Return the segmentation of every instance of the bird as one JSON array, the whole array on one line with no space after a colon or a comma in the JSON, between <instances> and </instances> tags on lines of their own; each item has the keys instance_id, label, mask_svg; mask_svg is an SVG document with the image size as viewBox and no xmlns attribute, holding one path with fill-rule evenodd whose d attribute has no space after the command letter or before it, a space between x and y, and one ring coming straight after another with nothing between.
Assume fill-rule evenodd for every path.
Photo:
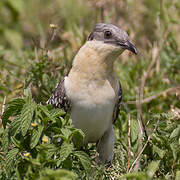
<instances>
[{"instance_id":1,"label":"bird","mask_svg":"<svg viewBox=\"0 0 180 180\"><path fill-rule=\"evenodd\" d=\"M122 99L122 87L113 67L115 61L126 49L137 55L137 49L129 40L128 34L120 28L112 24L106 23L97 23L94 27L87 40L83 46L78 51L73 60L72 67L68 75L62 78L55 89L55 90L47 102L47 104L50 104L54 107L64 109L64 111L70 114L74 127L82 130L85 133L84 144L92 143L96 143L97 147L97 152L99 153L98 160L99 163L108 166L112 164L114 153L113 154L114 144L114 132L113 125L117 120L121 105Z\"/></svg>"}]
</instances>

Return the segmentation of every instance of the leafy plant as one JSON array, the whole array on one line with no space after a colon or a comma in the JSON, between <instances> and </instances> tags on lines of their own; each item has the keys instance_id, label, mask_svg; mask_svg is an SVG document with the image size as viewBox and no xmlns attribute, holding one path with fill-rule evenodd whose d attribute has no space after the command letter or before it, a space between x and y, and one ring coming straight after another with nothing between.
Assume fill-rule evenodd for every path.
<instances>
[{"instance_id":1,"label":"leafy plant","mask_svg":"<svg viewBox=\"0 0 180 180\"><path fill-rule=\"evenodd\" d=\"M72 139L82 145L84 135L81 130L73 128L71 120L69 119L69 115L66 115L65 112L59 109L54 109L50 106L44 106L40 104L35 104L29 91L26 91L24 98L17 98L8 103L6 110L3 115L2 122L5 129L0 142L1 144L1 168L2 170L0 175L3 179L10 178L20 178L35 179L39 177L46 179L51 177L55 177L57 173L61 177L66 177L70 179L77 177L76 173L77 165L83 169L84 169L84 173L89 171L91 166L90 159L86 153L75 148L72 142ZM63 169L64 168L75 171L73 172L63 170L51 171L58 169Z\"/></svg>"}]
</instances>

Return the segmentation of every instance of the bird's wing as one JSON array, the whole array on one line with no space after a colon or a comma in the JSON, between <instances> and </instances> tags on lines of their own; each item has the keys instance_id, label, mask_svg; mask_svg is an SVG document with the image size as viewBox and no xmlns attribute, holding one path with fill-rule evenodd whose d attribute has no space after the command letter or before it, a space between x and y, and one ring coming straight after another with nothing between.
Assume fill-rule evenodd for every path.
<instances>
[{"instance_id":1,"label":"bird's wing","mask_svg":"<svg viewBox=\"0 0 180 180\"><path fill-rule=\"evenodd\" d=\"M113 122L114 123L115 123L118 117L120 110L122 98L122 90L121 86L120 81L118 81L117 96L117 100L115 104L113 115L113 120L112 118Z\"/></svg>"},{"instance_id":2,"label":"bird's wing","mask_svg":"<svg viewBox=\"0 0 180 180\"><path fill-rule=\"evenodd\" d=\"M71 105L69 100L66 94L65 87L64 88L64 83L65 77L63 77L60 81L55 90L47 102L47 104L50 104L54 106L52 107L59 108L63 109L66 113L67 112L70 110Z\"/></svg>"}]
</instances>

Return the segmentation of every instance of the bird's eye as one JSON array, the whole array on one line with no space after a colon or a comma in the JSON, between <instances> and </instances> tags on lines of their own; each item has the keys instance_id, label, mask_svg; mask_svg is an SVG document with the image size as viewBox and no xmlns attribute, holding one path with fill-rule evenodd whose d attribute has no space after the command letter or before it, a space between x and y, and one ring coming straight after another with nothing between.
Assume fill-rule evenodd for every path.
<instances>
[{"instance_id":1,"label":"bird's eye","mask_svg":"<svg viewBox=\"0 0 180 180\"><path fill-rule=\"evenodd\" d=\"M112 34L110 31L105 31L104 36L107 40L108 39L111 38Z\"/></svg>"}]
</instances>

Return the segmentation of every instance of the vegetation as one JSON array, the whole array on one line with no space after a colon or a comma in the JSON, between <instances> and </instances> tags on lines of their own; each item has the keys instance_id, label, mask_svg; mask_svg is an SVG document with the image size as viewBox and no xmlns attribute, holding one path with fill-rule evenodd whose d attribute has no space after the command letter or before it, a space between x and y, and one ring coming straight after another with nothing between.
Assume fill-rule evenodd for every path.
<instances>
[{"instance_id":1,"label":"vegetation","mask_svg":"<svg viewBox=\"0 0 180 180\"><path fill-rule=\"evenodd\" d=\"M127 0L123 1L113 0L84 1L80 0L56 0L52 1L30 0L5 0L0 2L0 114L0 179L39 179L44 180L57 179L159 179L180 179L180 47L179 23L180 15L180 0L147 0L137 1ZM97 165L95 145L91 144L86 147L81 146L84 136L82 131L74 128L68 114L59 109L55 109L45 104L48 98L63 75L68 73L74 56L80 47L86 40L93 26L96 22L108 22L118 25L128 32L131 39L139 50L139 55L135 56L125 51L117 61L115 67L123 88L123 103L119 117L115 125L115 146L114 151L115 155L112 167L107 168ZM76 148L72 142L73 137Z\"/></svg>"}]
</instances>

